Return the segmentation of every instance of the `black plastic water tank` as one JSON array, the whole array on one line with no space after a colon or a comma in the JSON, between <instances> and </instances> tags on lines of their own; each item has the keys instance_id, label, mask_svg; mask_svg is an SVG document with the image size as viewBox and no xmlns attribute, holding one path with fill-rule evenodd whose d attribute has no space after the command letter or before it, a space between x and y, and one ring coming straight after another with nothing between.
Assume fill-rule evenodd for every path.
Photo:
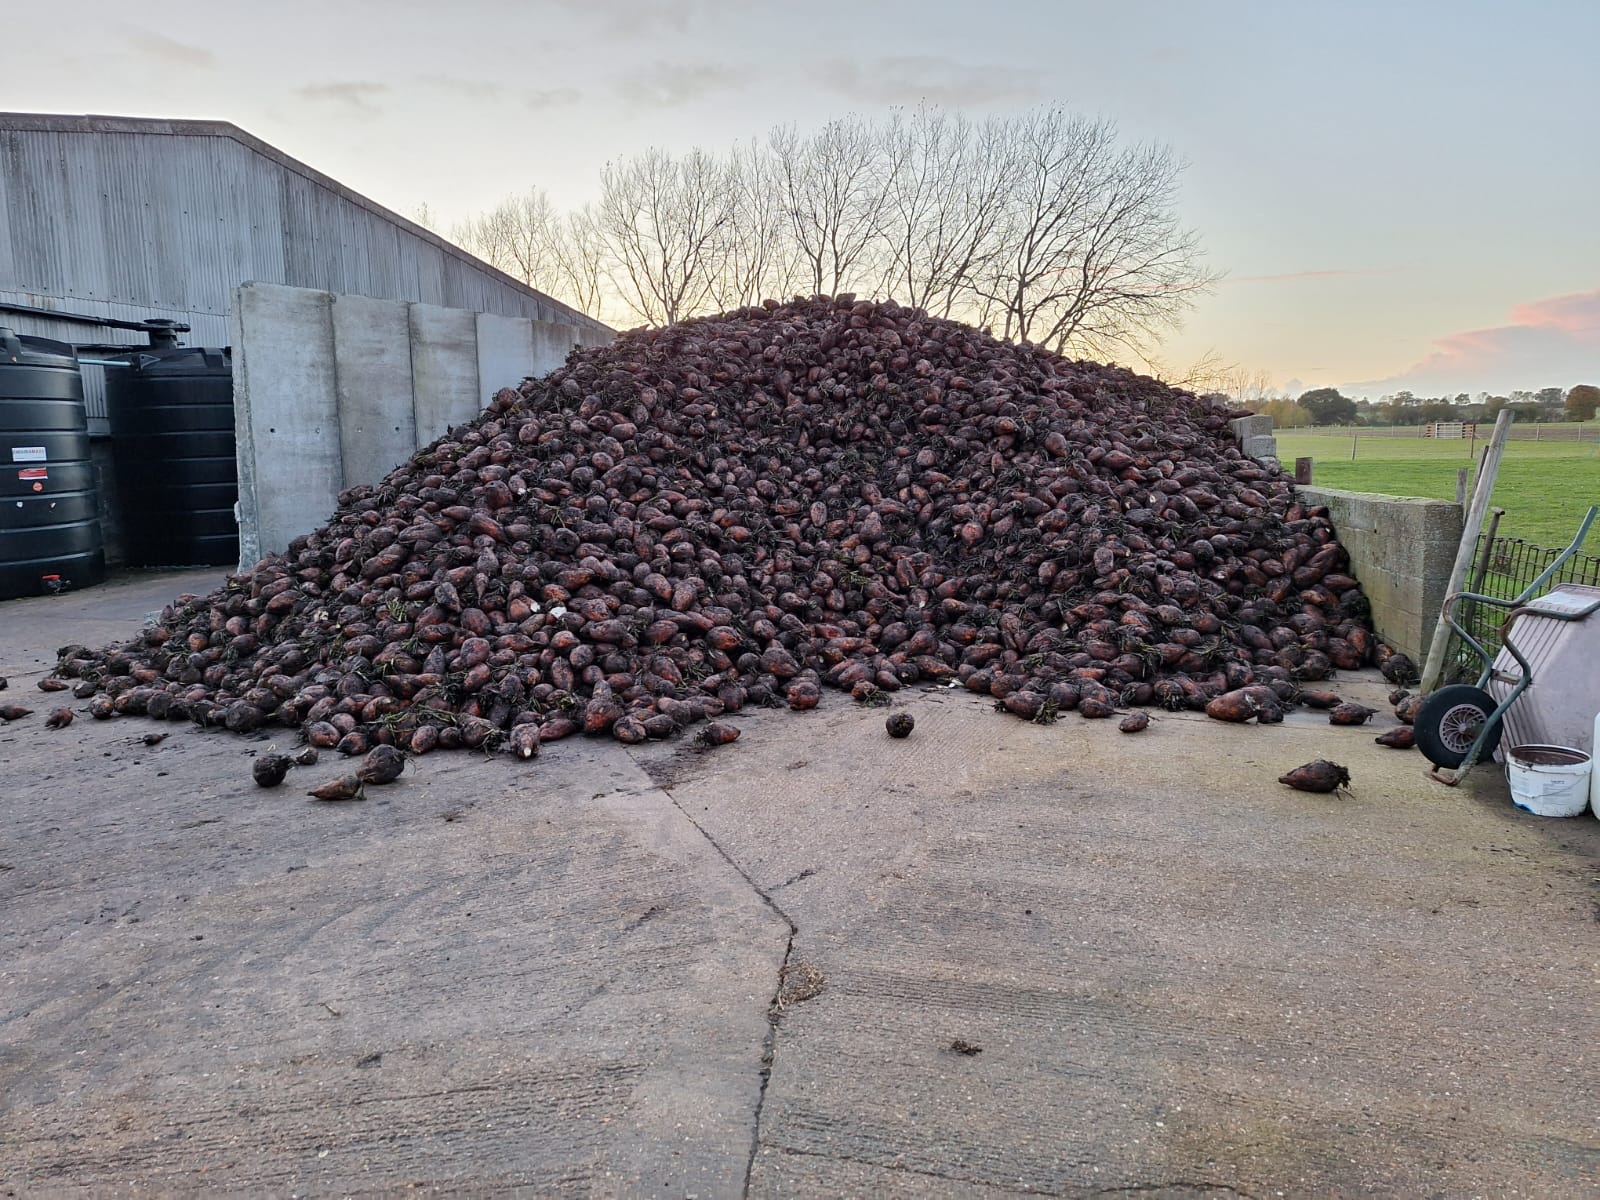
<instances>
[{"instance_id":1,"label":"black plastic water tank","mask_svg":"<svg viewBox=\"0 0 1600 1200\"><path fill-rule=\"evenodd\" d=\"M81 376L76 352L70 344L18 334L0 327L0 600L98 584L105 576L105 560Z\"/></svg>"},{"instance_id":2,"label":"black plastic water tank","mask_svg":"<svg viewBox=\"0 0 1600 1200\"><path fill-rule=\"evenodd\" d=\"M118 499L128 562L137 566L236 565L239 543L234 507L238 494L230 350L166 346L124 354L128 369L108 369L108 398Z\"/></svg>"}]
</instances>

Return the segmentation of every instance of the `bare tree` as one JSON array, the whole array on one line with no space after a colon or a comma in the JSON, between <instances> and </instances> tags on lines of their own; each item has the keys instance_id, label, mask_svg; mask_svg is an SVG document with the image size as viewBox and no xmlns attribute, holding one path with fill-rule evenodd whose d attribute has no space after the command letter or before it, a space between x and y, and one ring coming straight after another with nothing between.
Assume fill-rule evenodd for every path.
<instances>
[{"instance_id":1,"label":"bare tree","mask_svg":"<svg viewBox=\"0 0 1600 1200\"><path fill-rule=\"evenodd\" d=\"M882 134L884 196L878 224L886 259L885 292L913 305L946 317L970 296L970 281L987 269L1005 197L1004 125L991 121L977 127L958 114L951 116L923 106L908 116L896 112Z\"/></svg>"},{"instance_id":2,"label":"bare tree","mask_svg":"<svg viewBox=\"0 0 1600 1200\"><path fill-rule=\"evenodd\" d=\"M561 236L561 221L542 188L532 188L520 195L508 197L493 209L454 227L453 240L480 259L531 286L549 291L553 286L557 270L557 246Z\"/></svg>"},{"instance_id":3,"label":"bare tree","mask_svg":"<svg viewBox=\"0 0 1600 1200\"><path fill-rule=\"evenodd\" d=\"M789 232L801 263L803 280L814 293L834 294L870 282L871 253L880 240L880 217L884 204L883 160L876 131L857 117L849 117L830 122L811 137L801 138L793 126L775 128L768 142L779 163Z\"/></svg>"},{"instance_id":4,"label":"bare tree","mask_svg":"<svg viewBox=\"0 0 1600 1200\"><path fill-rule=\"evenodd\" d=\"M456 230L461 244L515 276L593 314L612 312L660 324L799 291L888 295L940 315L959 317L1006 337L1097 357L1130 356L1154 363L1152 348L1217 277L1204 267L1196 235L1180 226L1174 207L1181 166L1163 146L1120 144L1114 125L1050 108L979 124L928 107L894 115L881 125L848 116L804 137L790 125L720 156L696 149L678 158L657 149L604 167L598 204L561 217L538 189L509 200ZM1225 373L1212 361L1189 375Z\"/></svg>"},{"instance_id":5,"label":"bare tree","mask_svg":"<svg viewBox=\"0 0 1600 1200\"><path fill-rule=\"evenodd\" d=\"M560 223L554 241L555 282L551 295L599 321L606 309L606 281L607 247L591 208L586 204L582 209L567 213Z\"/></svg>"},{"instance_id":6,"label":"bare tree","mask_svg":"<svg viewBox=\"0 0 1600 1200\"><path fill-rule=\"evenodd\" d=\"M1173 209L1180 166L1165 148L1153 145L1119 148L1113 123L1072 116L1057 107L1033 112L1008 123L1007 210L999 228L994 255L972 286L976 295L998 308L1004 337L1105 356L1127 351L1136 353L1173 324L1215 279L1202 265L1197 236L1181 228Z\"/></svg>"},{"instance_id":7,"label":"bare tree","mask_svg":"<svg viewBox=\"0 0 1600 1200\"><path fill-rule=\"evenodd\" d=\"M673 323L702 311L724 267L720 255L726 229L733 217L732 190L728 166L698 148L677 159L655 148L632 159L604 166L601 177L601 196L594 220L608 252L607 277L624 305L649 324Z\"/></svg>"},{"instance_id":8,"label":"bare tree","mask_svg":"<svg viewBox=\"0 0 1600 1200\"><path fill-rule=\"evenodd\" d=\"M713 283L712 298L717 309L726 310L758 303L765 298L785 296L794 287L798 271L796 247L790 233L783 198L782 173L778 159L766 146L753 142L733 147L726 162L731 193L731 215L724 230L719 253L720 270Z\"/></svg>"}]
</instances>

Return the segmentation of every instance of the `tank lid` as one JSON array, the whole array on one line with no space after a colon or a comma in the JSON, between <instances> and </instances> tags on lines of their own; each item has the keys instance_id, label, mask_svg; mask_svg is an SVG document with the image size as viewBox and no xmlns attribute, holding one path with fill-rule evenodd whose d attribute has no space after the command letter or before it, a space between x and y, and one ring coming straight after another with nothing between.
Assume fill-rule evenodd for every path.
<instances>
[{"instance_id":1,"label":"tank lid","mask_svg":"<svg viewBox=\"0 0 1600 1200\"><path fill-rule=\"evenodd\" d=\"M231 375L231 348L183 346L158 349L137 349L126 356L134 368L142 375L173 374L200 375Z\"/></svg>"},{"instance_id":2,"label":"tank lid","mask_svg":"<svg viewBox=\"0 0 1600 1200\"><path fill-rule=\"evenodd\" d=\"M39 337L16 334L11 328L0 326L0 368L13 364L71 368L77 369L77 352L71 344Z\"/></svg>"}]
</instances>

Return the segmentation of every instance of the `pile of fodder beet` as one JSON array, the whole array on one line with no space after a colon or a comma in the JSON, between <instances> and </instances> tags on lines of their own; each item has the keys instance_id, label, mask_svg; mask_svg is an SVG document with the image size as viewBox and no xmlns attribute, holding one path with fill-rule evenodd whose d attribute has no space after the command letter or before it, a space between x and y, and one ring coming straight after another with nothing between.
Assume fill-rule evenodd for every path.
<instances>
[{"instance_id":1,"label":"pile of fodder beet","mask_svg":"<svg viewBox=\"0 0 1600 1200\"><path fill-rule=\"evenodd\" d=\"M1248 686L1290 704L1299 682L1362 666L1376 651L1361 594L1323 512L1298 503L1282 473L1241 456L1228 432L1229 413L1144 376L1008 343L917 310L845 297L768 305L621 336L609 347L576 351L562 369L501 394L477 421L449 433L378 483L345 491L330 522L205 597L182 599L132 643L97 653L69 647L57 670L111 693L116 710L248 730L270 723L302 728L310 743L359 754L378 742L410 748L507 746L520 755L580 730L632 743L753 704L812 708L826 685L869 699L919 681L957 680L1026 718L1109 715L1119 704L1204 709L1211 698Z\"/></svg>"}]
</instances>

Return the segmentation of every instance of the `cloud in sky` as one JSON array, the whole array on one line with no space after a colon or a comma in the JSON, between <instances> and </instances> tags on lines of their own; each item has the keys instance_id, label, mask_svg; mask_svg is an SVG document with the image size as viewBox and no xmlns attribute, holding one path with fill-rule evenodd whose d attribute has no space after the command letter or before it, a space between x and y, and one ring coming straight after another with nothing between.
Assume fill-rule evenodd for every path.
<instances>
[{"instance_id":1,"label":"cloud in sky","mask_svg":"<svg viewBox=\"0 0 1600 1200\"><path fill-rule=\"evenodd\" d=\"M1600 382L1600 290L1543 299L1513 306L1506 325L1451 334L1435 339L1427 356L1407 370L1391 378L1348 385L1356 394L1377 395L1406 388L1420 395L1486 391L1504 393L1517 388L1566 387L1582 382Z\"/></svg>"},{"instance_id":2,"label":"cloud in sky","mask_svg":"<svg viewBox=\"0 0 1600 1200\"><path fill-rule=\"evenodd\" d=\"M521 101L527 109L534 111L576 103L581 97L581 93L576 89L569 87L560 87L542 90L530 89L523 90L520 94Z\"/></svg>"},{"instance_id":3,"label":"cloud in sky","mask_svg":"<svg viewBox=\"0 0 1600 1200\"><path fill-rule=\"evenodd\" d=\"M215 54L201 47L177 40L147 29L129 30L125 35L129 44L135 48L141 56L154 61L165 67L208 69L216 67L217 59Z\"/></svg>"},{"instance_id":4,"label":"cloud in sky","mask_svg":"<svg viewBox=\"0 0 1600 1200\"><path fill-rule=\"evenodd\" d=\"M483 80L436 75L424 77L421 82L433 88L483 104L520 104L531 112L576 102L582 96L576 89L568 87L545 89L514 88Z\"/></svg>"},{"instance_id":5,"label":"cloud in sky","mask_svg":"<svg viewBox=\"0 0 1600 1200\"><path fill-rule=\"evenodd\" d=\"M685 33L698 18L718 8L729 6L729 0L554 0L555 5L586 18L598 19L611 36L634 40L658 36L664 33Z\"/></svg>"},{"instance_id":6,"label":"cloud in sky","mask_svg":"<svg viewBox=\"0 0 1600 1200\"><path fill-rule=\"evenodd\" d=\"M378 111L374 99L391 91L389 85L371 81L337 81L322 84L308 85L295 89L295 95L305 100L338 104L369 113Z\"/></svg>"},{"instance_id":7,"label":"cloud in sky","mask_svg":"<svg viewBox=\"0 0 1600 1200\"><path fill-rule=\"evenodd\" d=\"M853 102L876 105L924 102L950 107L1035 98L1040 94L1041 82L1038 72L1009 67L964 64L946 57L906 55L866 60L836 60L822 64L819 77L826 85Z\"/></svg>"},{"instance_id":8,"label":"cloud in sky","mask_svg":"<svg viewBox=\"0 0 1600 1200\"><path fill-rule=\"evenodd\" d=\"M714 63L682 64L659 62L631 73L617 85L618 93L629 103L642 106L672 107L691 102L709 94L736 88L746 79L743 72Z\"/></svg>"}]
</instances>

